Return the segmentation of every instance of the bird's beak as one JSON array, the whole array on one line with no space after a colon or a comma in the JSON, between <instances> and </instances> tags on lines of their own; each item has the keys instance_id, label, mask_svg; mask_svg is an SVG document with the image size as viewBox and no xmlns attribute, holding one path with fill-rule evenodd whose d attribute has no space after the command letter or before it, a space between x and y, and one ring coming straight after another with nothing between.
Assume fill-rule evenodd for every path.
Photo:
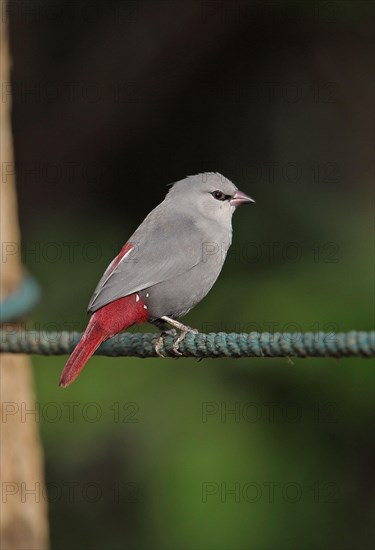
<instances>
[{"instance_id":1,"label":"bird's beak","mask_svg":"<svg viewBox=\"0 0 375 550\"><path fill-rule=\"evenodd\" d=\"M230 201L230 204L235 207L239 206L239 205L252 202L253 204L256 201L241 191L237 190Z\"/></svg>"}]
</instances>

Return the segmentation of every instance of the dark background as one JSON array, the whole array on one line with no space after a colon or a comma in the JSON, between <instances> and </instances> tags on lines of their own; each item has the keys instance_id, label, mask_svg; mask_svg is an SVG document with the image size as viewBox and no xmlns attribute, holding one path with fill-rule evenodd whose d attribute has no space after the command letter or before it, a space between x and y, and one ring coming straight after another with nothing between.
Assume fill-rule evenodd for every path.
<instances>
[{"instance_id":1,"label":"dark background","mask_svg":"<svg viewBox=\"0 0 375 550\"><path fill-rule=\"evenodd\" d=\"M373 296L374 3L357 1L151 1L91 2L11 0L2 15L9 18L13 61L13 127L24 262L43 287L43 299L27 326L39 330L82 330L87 322L86 307L100 274L143 218L165 195L168 183L202 171L219 171L256 199L256 206L239 209L234 218L234 243L220 278L206 299L184 320L203 331L241 331L370 330L373 326ZM66 357L33 357L49 493L52 548L274 549L373 548L373 366L368 359L332 359L156 360L93 358L76 383L66 391L56 388ZM8 88L4 86L2 100L8 100Z\"/></svg>"}]
</instances>

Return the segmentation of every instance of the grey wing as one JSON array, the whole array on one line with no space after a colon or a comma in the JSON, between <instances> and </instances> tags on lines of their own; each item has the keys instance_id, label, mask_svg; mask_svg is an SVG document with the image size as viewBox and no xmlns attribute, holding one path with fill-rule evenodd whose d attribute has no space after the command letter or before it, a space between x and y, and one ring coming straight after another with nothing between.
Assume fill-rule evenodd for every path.
<instances>
[{"instance_id":1,"label":"grey wing","mask_svg":"<svg viewBox=\"0 0 375 550\"><path fill-rule=\"evenodd\" d=\"M133 247L113 269L115 260L110 264L99 282L89 303L88 311L92 313L116 299L135 293L159 283L173 278L187 271L202 261L202 250L203 244L202 231L189 219L162 220L158 217L149 215L128 241Z\"/></svg>"}]
</instances>

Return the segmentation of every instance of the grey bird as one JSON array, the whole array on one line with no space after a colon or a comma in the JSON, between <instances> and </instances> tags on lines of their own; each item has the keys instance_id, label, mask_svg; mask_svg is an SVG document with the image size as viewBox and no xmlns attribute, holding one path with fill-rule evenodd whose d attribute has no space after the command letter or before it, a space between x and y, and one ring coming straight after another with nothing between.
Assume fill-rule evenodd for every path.
<instances>
[{"instance_id":1,"label":"grey bird","mask_svg":"<svg viewBox=\"0 0 375 550\"><path fill-rule=\"evenodd\" d=\"M232 216L237 206L255 201L236 187L231 181L218 173L204 173L190 176L173 184L162 203L150 212L105 271L95 290L88 307L91 318L83 335L64 368L59 385L65 387L75 380L87 361L102 342L133 325L148 322L153 323L165 332L168 325L181 331L173 346L175 354L179 356L178 345L187 333L194 330L176 320L183 316L205 297L215 282L221 270L232 240ZM161 355L163 333L156 344L156 352Z\"/></svg>"}]
</instances>

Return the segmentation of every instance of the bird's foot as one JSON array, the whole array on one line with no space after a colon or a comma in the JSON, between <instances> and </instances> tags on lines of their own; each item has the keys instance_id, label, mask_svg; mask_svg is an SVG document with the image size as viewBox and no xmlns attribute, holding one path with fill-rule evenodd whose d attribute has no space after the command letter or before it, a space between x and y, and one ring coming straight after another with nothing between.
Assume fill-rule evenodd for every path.
<instances>
[{"instance_id":1,"label":"bird's foot","mask_svg":"<svg viewBox=\"0 0 375 550\"><path fill-rule=\"evenodd\" d=\"M185 339L186 335L190 333L194 333L197 334L199 330L186 326L181 332L175 341L174 341L172 349L176 356L180 356L184 355L179 351L179 344Z\"/></svg>"},{"instance_id":2,"label":"bird's foot","mask_svg":"<svg viewBox=\"0 0 375 550\"><path fill-rule=\"evenodd\" d=\"M165 356L161 351L163 344L164 337L167 335L171 335L176 336L176 329L180 330L180 333L175 341L174 341L172 349L176 357L184 355L179 351L179 345L184 339L188 333L193 333L197 334L198 330L192 328L179 322L172 318L165 316L160 318L163 322L163 326L172 325L173 328L169 330L162 329L162 332L155 346L155 350L158 356L165 357ZM158 322L157 326L161 326L160 322Z\"/></svg>"},{"instance_id":3,"label":"bird's foot","mask_svg":"<svg viewBox=\"0 0 375 550\"><path fill-rule=\"evenodd\" d=\"M164 337L169 335L174 337L177 333L175 329L171 329L167 330L163 330L160 335L155 345L155 351L158 356L163 358L168 357L162 352L162 348L164 347Z\"/></svg>"}]
</instances>

